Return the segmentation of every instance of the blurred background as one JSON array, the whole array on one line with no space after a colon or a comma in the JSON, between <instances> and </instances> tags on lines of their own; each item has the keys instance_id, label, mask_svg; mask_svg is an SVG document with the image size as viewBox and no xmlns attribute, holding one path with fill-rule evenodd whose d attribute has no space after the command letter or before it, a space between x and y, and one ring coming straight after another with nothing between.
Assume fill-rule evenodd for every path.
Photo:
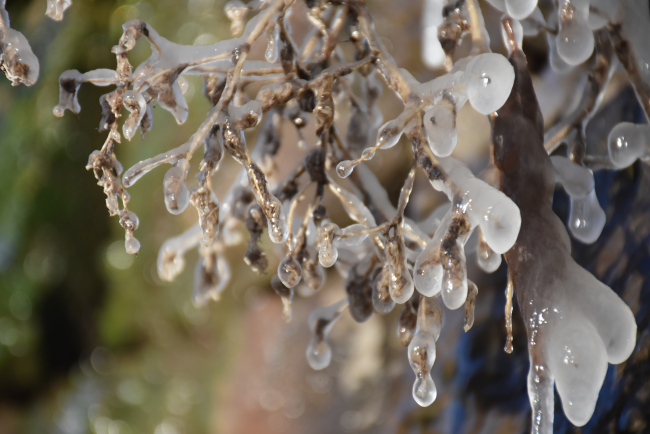
<instances>
[{"instance_id":1,"label":"blurred background","mask_svg":"<svg viewBox=\"0 0 650 434\"><path fill-rule=\"evenodd\" d=\"M14 87L0 78L0 433L192 434L197 433L522 433L528 430L530 414L525 381L528 365L524 328L515 308L515 352L506 355L503 319L505 265L492 275L479 273L473 256L468 257L470 278L479 286L474 329L462 333L463 312L446 312L434 373L439 399L429 408L419 408L411 398L413 375L395 333L399 308L384 318L377 315L360 325L344 314L331 333L334 361L325 371L311 371L304 356L310 335L305 321L312 309L343 298L343 279L330 269L326 287L313 297L295 300L293 321L286 325L281 316L281 303L269 285L272 272L257 277L243 261L244 243L227 253L234 277L219 302L198 310L191 304L192 272L197 253L186 254L187 269L172 283L161 282L156 271L157 252L163 242L190 227L197 219L192 208L179 216L168 215L163 204L162 170L155 170L130 189L130 207L141 219L136 235L143 245L136 257L125 254L123 228L107 212L102 191L85 167L89 153L100 148L106 136L97 132L101 111L98 99L108 89L83 85L79 95L82 112L55 119L51 111L58 101L58 76L64 69L115 68L115 58L109 49L119 41L123 23L136 17L148 22L164 37L182 44L208 44L231 37L223 0L75 0L60 24L45 18L46 0L7 0L12 27L24 32L41 64L41 75L35 87ZM598 197L609 219L600 241L591 246L573 245L578 261L622 295L637 315L640 335L636 352L626 364L610 368L595 415L582 431L571 426L557 407L556 432L647 432L650 389L648 306L650 298L648 246L650 197L647 166L639 163L624 172L599 172L596 177ZM421 59L421 0L376 0L369 4L379 33L398 63L423 82L437 74L425 68ZM189 121L179 127L168 112L154 108L154 128L146 136L118 145L116 154L125 167L183 143L198 127L210 106L202 94L200 80L189 80ZM524 47L542 94L546 120L553 118L568 89L576 89L577 74L558 76L549 71L544 37L526 39ZM640 119L634 94L619 80L589 132L591 152L603 153L607 132L618 121ZM468 106L461 113L457 155L477 172L487 163L489 124ZM398 145L375 158L371 166L395 202L412 157ZM409 214L418 219L443 200L418 176ZM214 180L216 195L222 197L238 167L228 156ZM385 119L391 119L402 110L397 98L385 91L381 103ZM298 159L293 153L295 140L289 136L279 157L286 170ZM150 55L149 45L141 41L128 57L135 66ZM555 199L556 212L565 220L568 215L568 198L559 190ZM297 5L293 18L297 33L307 26ZM489 28L500 15L481 2ZM278 264L267 236L262 244L271 259L270 271Z\"/></svg>"}]
</instances>

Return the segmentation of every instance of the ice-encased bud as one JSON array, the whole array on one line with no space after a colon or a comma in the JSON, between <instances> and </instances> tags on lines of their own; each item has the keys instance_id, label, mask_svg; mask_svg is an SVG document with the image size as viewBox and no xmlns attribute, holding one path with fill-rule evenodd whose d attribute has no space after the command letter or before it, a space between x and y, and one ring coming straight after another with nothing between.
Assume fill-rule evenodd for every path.
<instances>
[{"instance_id":1,"label":"ice-encased bud","mask_svg":"<svg viewBox=\"0 0 650 434\"><path fill-rule=\"evenodd\" d=\"M537 6L538 0L505 0L505 7L507 12L509 16L518 20L522 20L528 17L534 10Z\"/></svg>"},{"instance_id":2,"label":"ice-encased bud","mask_svg":"<svg viewBox=\"0 0 650 434\"><path fill-rule=\"evenodd\" d=\"M294 287L298 284L301 279L302 269L300 265L297 260L290 255L288 255L281 261L278 267L278 276L284 285L290 288Z\"/></svg>"},{"instance_id":3,"label":"ice-encased bud","mask_svg":"<svg viewBox=\"0 0 650 434\"><path fill-rule=\"evenodd\" d=\"M22 33L14 29L2 26L0 36L4 36L0 45L0 55L2 70L15 87L21 83L29 86L33 85L38 79L40 67L38 60L34 54L27 40Z\"/></svg>"},{"instance_id":4,"label":"ice-encased bud","mask_svg":"<svg viewBox=\"0 0 650 434\"><path fill-rule=\"evenodd\" d=\"M185 174L179 165L175 165L167 171L163 180L164 198L167 209L171 214L177 215L181 213L186 209L190 202L189 190L188 189L185 178Z\"/></svg>"},{"instance_id":5,"label":"ice-encased bud","mask_svg":"<svg viewBox=\"0 0 650 434\"><path fill-rule=\"evenodd\" d=\"M263 111L262 103L256 100L250 100L245 104L238 107L231 104L228 108L228 112L231 118L237 120L239 128L244 129L251 128L257 126L262 119Z\"/></svg>"},{"instance_id":6,"label":"ice-encased bud","mask_svg":"<svg viewBox=\"0 0 650 434\"><path fill-rule=\"evenodd\" d=\"M435 106L424 112L424 126L426 130L429 145L435 155L441 157L445 157L451 155L457 144L457 138L456 121L453 111L443 107Z\"/></svg>"},{"instance_id":7,"label":"ice-encased bud","mask_svg":"<svg viewBox=\"0 0 650 434\"><path fill-rule=\"evenodd\" d=\"M627 167L634 163L637 159L647 156L650 143L650 126L645 124L636 124L623 122L616 125L611 131L608 137L608 149L610 158L613 164L619 169Z\"/></svg>"},{"instance_id":8,"label":"ice-encased bud","mask_svg":"<svg viewBox=\"0 0 650 434\"><path fill-rule=\"evenodd\" d=\"M482 114L487 115L501 108L510 95L515 77L514 68L504 56L494 53L486 53L475 56L469 63L466 68L465 79L467 90L469 100L473 108Z\"/></svg>"},{"instance_id":9,"label":"ice-encased bud","mask_svg":"<svg viewBox=\"0 0 650 434\"><path fill-rule=\"evenodd\" d=\"M397 118L388 122L383 125L379 130L377 141L377 145L380 145L380 149L388 149L393 147L399 140L403 132L403 128L401 128Z\"/></svg>"},{"instance_id":10,"label":"ice-encased bud","mask_svg":"<svg viewBox=\"0 0 650 434\"><path fill-rule=\"evenodd\" d=\"M393 238L386 243L386 252L389 269L389 289L392 299L397 303L405 303L412 297L414 290L414 284L408 269L404 252L404 247L401 238Z\"/></svg>"},{"instance_id":11,"label":"ice-encased bud","mask_svg":"<svg viewBox=\"0 0 650 434\"><path fill-rule=\"evenodd\" d=\"M452 246L442 252L442 265L443 271L441 292L444 303L449 309L454 310L459 308L464 305L467 297L468 290L466 266L466 261L462 239L456 239Z\"/></svg>"},{"instance_id":12,"label":"ice-encased bud","mask_svg":"<svg viewBox=\"0 0 650 434\"><path fill-rule=\"evenodd\" d=\"M209 260L213 263L206 267L206 261L204 257L200 258L196 265L194 273L194 282L192 298L193 304L197 307L203 306L211 299L217 301L220 299L220 294L227 285L231 277L230 265L218 254L214 254Z\"/></svg>"},{"instance_id":13,"label":"ice-encased bud","mask_svg":"<svg viewBox=\"0 0 650 434\"><path fill-rule=\"evenodd\" d=\"M601 208L594 189L590 194L585 197L577 198L570 197L569 229L574 237L583 243L590 244L594 243L600 235L606 222L606 216L604 210Z\"/></svg>"},{"instance_id":14,"label":"ice-encased bud","mask_svg":"<svg viewBox=\"0 0 650 434\"><path fill-rule=\"evenodd\" d=\"M139 92L131 90L125 92L123 99L124 107L131 112L131 113L123 125L123 132L124 136L127 140L131 140L135 134L135 132L147 112L147 105L143 95Z\"/></svg>"},{"instance_id":15,"label":"ice-encased bud","mask_svg":"<svg viewBox=\"0 0 650 434\"><path fill-rule=\"evenodd\" d=\"M321 288L325 280L325 273L323 268L320 264L317 259L309 255L303 255L301 266L302 268L302 279L309 289L316 291Z\"/></svg>"},{"instance_id":16,"label":"ice-encased bud","mask_svg":"<svg viewBox=\"0 0 650 434\"><path fill-rule=\"evenodd\" d=\"M430 297L434 296L439 293L442 287L443 269L440 260L440 254L438 244L433 247L425 249L417 258L414 267L414 283L419 293L425 296Z\"/></svg>"},{"instance_id":17,"label":"ice-encased bud","mask_svg":"<svg viewBox=\"0 0 650 434\"><path fill-rule=\"evenodd\" d=\"M277 244L286 241L288 234L288 225L285 214L282 209L282 204L276 197L272 196L271 200L268 203L266 209L264 209L268 224L268 231L271 241Z\"/></svg>"},{"instance_id":18,"label":"ice-encased bud","mask_svg":"<svg viewBox=\"0 0 650 434\"><path fill-rule=\"evenodd\" d=\"M59 88L60 92L59 97L59 103L53 108L53 114L58 117L62 117L64 114L66 109L71 111L77 115L80 111L80 106L78 102L77 95L83 76L78 70L69 70L62 73L59 78Z\"/></svg>"},{"instance_id":19,"label":"ice-encased bud","mask_svg":"<svg viewBox=\"0 0 650 434\"><path fill-rule=\"evenodd\" d=\"M274 25L267 28L267 48L265 52L265 57L268 63L274 63L277 61L279 49L279 29L278 25Z\"/></svg>"},{"instance_id":20,"label":"ice-encased bud","mask_svg":"<svg viewBox=\"0 0 650 434\"><path fill-rule=\"evenodd\" d=\"M401 345L405 346L409 345L414 335L417 323L417 316L413 309L411 301L404 304L402 311L398 320L398 324L397 333Z\"/></svg>"},{"instance_id":21,"label":"ice-encased bud","mask_svg":"<svg viewBox=\"0 0 650 434\"><path fill-rule=\"evenodd\" d=\"M416 375L416 379L413 386L412 393L413 397L417 404L423 407L427 407L433 403L437 396L437 391L430 374L431 369L435 360L435 342L432 336L425 332L418 332L409 343L408 356L411 367Z\"/></svg>"},{"instance_id":22,"label":"ice-encased bud","mask_svg":"<svg viewBox=\"0 0 650 434\"><path fill-rule=\"evenodd\" d=\"M558 7L559 25L559 29L557 37L557 51L561 58L569 65L577 65L587 60L591 55L593 51L595 43L593 32L589 26L588 20L589 14L589 0L560 0Z\"/></svg>"},{"instance_id":23,"label":"ice-encased bud","mask_svg":"<svg viewBox=\"0 0 650 434\"><path fill-rule=\"evenodd\" d=\"M327 341L327 336L336 320L338 319L348 303L346 298L334 304L329 306L318 308L311 313L308 319L308 324L312 334L312 338L306 352L306 356L309 364L314 370L321 370L327 367L330 363L332 354L331 349Z\"/></svg>"},{"instance_id":24,"label":"ice-encased bud","mask_svg":"<svg viewBox=\"0 0 650 434\"><path fill-rule=\"evenodd\" d=\"M390 295L389 286L389 273L388 266L384 265L376 276L372 284L372 299L374 310L378 313L383 315L392 311L395 305L395 303Z\"/></svg>"},{"instance_id":25,"label":"ice-encased bud","mask_svg":"<svg viewBox=\"0 0 650 434\"><path fill-rule=\"evenodd\" d=\"M48 0L46 12L45 14L52 19L56 21L62 21L64 13L72 4L71 0Z\"/></svg>"},{"instance_id":26,"label":"ice-encased bud","mask_svg":"<svg viewBox=\"0 0 650 434\"><path fill-rule=\"evenodd\" d=\"M319 254L319 262L323 267L328 268L334 265L338 257L338 250L334 243L334 238L340 231L338 225L330 222L324 222L321 229L321 236Z\"/></svg>"}]
</instances>

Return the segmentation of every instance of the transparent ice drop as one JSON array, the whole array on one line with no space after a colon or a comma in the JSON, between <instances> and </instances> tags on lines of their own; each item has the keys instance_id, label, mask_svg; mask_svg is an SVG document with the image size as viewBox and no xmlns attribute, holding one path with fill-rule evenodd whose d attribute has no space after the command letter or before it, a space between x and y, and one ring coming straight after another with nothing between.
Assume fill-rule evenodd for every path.
<instances>
[{"instance_id":1,"label":"transparent ice drop","mask_svg":"<svg viewBox=\"0 0 650 434\"><path fill-rule=\"evenodd\" d=\"M500 254L496 253L490 248L482 234L479 227L478 245L477 254L477 262L479 266L484 272L488 273L492 273L496 271L499 267L501 265L502 259Z\"/></svg>"},{"instance_id":2,"label":"transparent ice drop","mask_svg":"<svg viewBox=\"0 0 650 434\"><path fill-rule=\"evenodd\" d=\"M265 52L265 57L268 63L274 63L277 61L279 49L279 29L278 25L272 25L267 30L267 42L268 40L267 48Z\"/></svg>"},{"instance_id":3,"label":"transparent ice drop","mask_svg":"<svg viewBox=\"0 0 650 434\"><path fill-rule=\"evenodd\" d=\"M465 79L468 97L473 108L482 114L487 115L501 108L510 95L514 81L514 68L504 56L494 53L486 53L475 56L469 63L465 71Z\"/></svg>"},{"instance_id":4,"label":"transparent ice drop","mask_svg":"<svg viewBox=\"0 0 650 434\"><path fill-rule=\"evenodd\" d=\"M190 202L189 193L185 178L185 174L181 168L182 162L171 167L166 173L163 180L164 198L167 209L170 213L176 215L181 213L186 209Z\"/></svg>"},{"instance_id":5,"label":"transparent ice drop","mask_svg":"<svg viewBox=\"0 0 650 434\"><path fill-rule=\"evenodd\" d=\"M464 240L457 238L454 244L456 244L444 253L442 261L443 271L441 292L443 300L448 309L454 310L459 308L465 304L468 292L468 287L466 265L466 260L464 250Z\"/></svg>"},{"instance_id":6,"label":"transparent ice drop","mask_svg":"<svg viewBox=\"0 0 650 434\"><path fill-rule=\"evenodd\" d=\"M413 294L414 290L414 283L408 269L405 256L403 242L401 238L393 238L386 243L386 254L388 259L389 273L389 290L393 301L401 304L407 302Z\"/></svg>"},{"instance_id":7,"label":"transparent ice drop","mask_svg":"<svg viewBox=\"0 0 650 434\"><path fill-rule=\"evenodd\" d=\"M414 400L421 406L425 407L430 405L437 398L437 391L430 374L436 357L436 350L435 343L440 334L442 323L442 310L438 299L434 297L423 297L419 304L417 316L417 326L415 334L408 347L408 354L409 362L416 376L412 391Z\"/></svg>"},{"instance_id":8,"label":"transparent ice drop","mask_svg":"<svg viewBox=\"0 0 650 434\"><path fill-rule=\"evenodd\" d=\"M650 126L645 124L636 124L625 122L618 124L613 128L608 137L608 149L610 158L613 164L619 169L627 167L634 163L639 158L643 158L647 156L650 143Z\"/></svg>"},{"instance_id":9,"label":"transparent ice drop","mask_svg":"<svg viewBox=\"0 0 650 434\"><path fill-rule=\"evenodd\" d=\"M327 336L333 325L348 305L347 298L329 306L318 308L311 313L308 319L308 324L312 333L312 337L306 352L308 362L312 369L321 370L329 366L332 354L331 349L327 341Z\"/></svg>"},{"instance_id":10,"label":"transparent ice drop","mask_svg":"<svg viewBox=\"0 0 650 434\"><path fill-rule=\"evenodd\" d=\"M592 244L598 239L606 222L606 216L604 210L601 208L594 189L587 196L580 198L570 198L570 204L569 227L572 235L581 242L587 244Z\"/></svg>"}]
</instances>

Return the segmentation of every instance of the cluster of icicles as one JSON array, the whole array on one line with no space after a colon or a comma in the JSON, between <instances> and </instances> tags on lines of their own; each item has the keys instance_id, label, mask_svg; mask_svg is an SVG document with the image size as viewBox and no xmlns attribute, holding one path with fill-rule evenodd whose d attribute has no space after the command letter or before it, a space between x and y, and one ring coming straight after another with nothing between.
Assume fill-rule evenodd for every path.
<instances>
[{"instance_id":1,"label":"cluster of icicles","mask_svg":"<svg viewBox=\"0 0 650 434\"><path fill-rule=\"evenodd\" d=\"M78 114L77 92L84 81L101 86L116 85L116 90L101 97L103 115L99 131L110 131L105 146L92 154L89 163L108 197L107 205L127 231L126 246L128 253L137 253L140 244L132 235L138 224L137 216L127 209L128 195L123 191L157 166L171 164L164 177L164 200L169 213L180 214L191 204L197 209L200 223L162 245L157 262L161 278L172 281L184 268L184 253L197 246L201 257L195 268L193 301L198 306L219 298L232 276L223 249L241 242L236 222L243 221L251 234L245 260L257 273L263 271L268 260L257 244L264 228L278 248L287 247L271 284L283 301L288 320L294 291L316 291L324 285L325 269L334 266L345 278L346 299L314 311L308 320L313 336L306 353L308 362L315 370L328 367L333 353L326 339L335 322L347 310L358 323L367 320L372 313L386 314L402 304L398 333L416 377L412 395L420 406L431 405L437 395L431 374L442 324L443 304L449 309L466 308L465 331L473 325L473 306L479 290L467 277L466 249L476 249L479 266L488 273L500 268L501 256L515 245L522 222L519 207L497 187L491 175L476 177L466 165L450 156L457 143L457 114L467 101L479 113L490 116L507 102L513 88L515 69L505 56L489 52L487 45L450 65L447 74L421 84L405 70L394 67L409 91L402 114L384 125L378 108L353 98L354 126L373 132L364 135L360 129L347 137L361 157L323 150L322 143L308 150L300 167L276 186L268 180L273 165L268 163L277 150L277 117L288 117L298 130L307 122L307 113L313 113L319 137L332 128L335 110L351 87L348 75L360 78L365 98L375 98L382 88L374 65L361 56L339 69L336 64L315 77L281 81L296 65L288 23L276 24L288 16L292 1L230 2L225 9L240 37L205 46L183 46L167 40L146 23L136 20L126 22L120 44L113 48L118 64L117 70L65 71L60 78L60 100L53 113L62 117L66 109ZM567 303L573 335L550 341L548 336L530 340L547 346L555 380L569 418L576 424L585 424L592 413L608 361L619 364L630 354L630 343L605 342L575 298L556 302ZM171 113L180 125L189 117L184 95L188 85L182 74L203 76L206 93L214 105L199 129L185 144L132 166L119 180L122 169L113 152L114 142L134 137L138 127L143 135L153 126L152 105L156 103ZM552 157L555 177L571 197L570 232L579 240L590 244L598 238L606 220L595 195L593 172L562 156ZM594 24L588 1L562 0L557 14L560 28L553 45L560 58L570 65L584 62ZM392 205L376 177L363 163L381 150L395 146L403 135L413 144L415 163L403 186L397 207ZM648 127L623 124L611 131L610 150L615 166L622 167L647 156ZM446 194L450 202L418 223L404 216L418 166L424 170L433 188ZM519 47L524 34L547 25L535 1L490 0L491 5L511 16ZM344 228L329 220L321 202L314 200L303 219L293 218L298 202L305 198L305 186L314 183L336 197L355 224ZM210 181L226 151L243 166L227 194L219 200L212 191ZM232 79L243 74L250 80L272 77L253 100L236 93ZM152 47L152 56L132 71L126 55L143 36ZM264 61L246 59L245 47L263 34L269 39ZM188 187L189 161L198 149L205 149L195 185ZM545 399L544 409L552 411L552 395L538 395L533 383L528 388L534 409L539 399ZM253 150L247 150L245 130L263 123ZM361 53L371 37L354 28L350 37ZM596 361L579 366L571 358L572 350L584 357L594 353ZM331 167L340 178L355 178L348 188L327 172ZM121 107L130 112L119 133L117 124ZM588 278L579 273L568 277L579 286ZM322 23L317 6L310 13L311 22ZM243 20L250 11L258 12L244 27ZM303 173L309 176L308 182L299 187L298 179ZM460 0L458 15L469 14ZM600 356L615 346L605 361ZM378 224L376 216L383 215L386 221ZM343 54L337 53L339 63L344 64Z\"/></svg>"},{"instance_id":2,"label":"cluster of icicles","mask_svg":"<svg viewBox=\"0 0 650 434\"><path fill-rule=\"evenodd\" d=\"M0 0L0 68L15 87L20 84L31 86L37 81L39 74L39 63L24 35L20 32L10 27L9 17L5 8L6 0ZM63 15L66 9L71 6L71 0L47 0L47 6L46 15L54 20L59 21L63 20Z\"/></svg>"}]
</instances>

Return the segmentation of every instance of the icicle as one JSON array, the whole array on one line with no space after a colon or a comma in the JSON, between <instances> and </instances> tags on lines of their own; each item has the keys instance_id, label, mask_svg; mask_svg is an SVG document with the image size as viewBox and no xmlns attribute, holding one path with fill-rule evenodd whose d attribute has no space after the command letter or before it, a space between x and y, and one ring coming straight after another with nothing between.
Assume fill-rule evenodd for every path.
<instances>
[{"instance_id":1,"label":"icicle","mask_svg":"<svg viewBox=\"0 0 650 434\"><path fill-rule=\"evenodd\" d=\"M437 396L437 391L430 374L436 355L435 343L439 336L442 323L442 310L437 298L423 297L419 303L416 332L408 347L408 356L411 367L416 375L416 379L413 386L413 398L419 405L425 407L431 405Z\"/></svg>"}]
</instances>

